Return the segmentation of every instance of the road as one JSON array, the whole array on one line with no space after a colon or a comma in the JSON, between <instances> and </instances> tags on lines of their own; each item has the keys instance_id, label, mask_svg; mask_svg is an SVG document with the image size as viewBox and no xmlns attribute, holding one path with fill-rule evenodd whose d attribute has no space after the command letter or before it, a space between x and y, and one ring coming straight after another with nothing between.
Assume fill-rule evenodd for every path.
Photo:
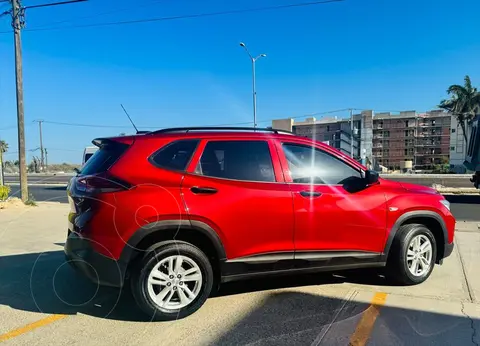
<instances>
[{"instance_id":1,"label":"road","mask_svg":"<svg viewBox=\"0 0 480 346\"><path fill-rule=\"evenodd\" d=\"M43 185L45 186L38 185L28 186L29 192L33 197L35 201L54 201L64 203L68 203L66 192L66 185ZM17 184L8 184L11 188L11 195L13 196L20 197L20 186Z\"/></svg>"},{"instance_id":2,"label":"road","mask_svg":"<svg viewBox=\"0 0 480 346\"><path fill-rule=\"evenodd\" d=\"M451 208L453 214L458 221L476 221L480 222L480 195L447 195L446 198L452 203ZM29 193L31 193L36 201L57 201L63 203L67 203L66 190L66 185L60 186L47 185L43 186L37 185L29 186ZM11 184L12 192L13 196L19 196L19 185Z\"/></svg>"},{"instance_id":3,"label":"road","mask_svg":"<svg viewBox=\"0 0 480 346\"><path fill-rule=\"evenodd\" d=\"M122 291L106 287L99 287L73 271L64 259L63 246L66 236L65 219L69 209L67 204L41 204L35 208L1 210L0 215L0 270L0 341L12 346L43 345L151 345L200 346L249 345L339 345L480 345L480 279L478 275L478 264L480 260L480 229L457 229L455 252L440 266L436 266L430 278L424 284L413 286L392 286L376 271L352 271L266 278L223 285L218 293L211 296L203 307L190 317L173 322L153 322L136 307L128 286Z\"/></svg>"}]
</instances>

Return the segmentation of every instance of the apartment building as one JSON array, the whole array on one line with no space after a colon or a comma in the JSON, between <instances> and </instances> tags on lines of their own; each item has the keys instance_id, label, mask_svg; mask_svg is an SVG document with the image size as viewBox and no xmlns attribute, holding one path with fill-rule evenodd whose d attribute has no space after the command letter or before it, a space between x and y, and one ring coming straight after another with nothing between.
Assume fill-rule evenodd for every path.
<instances>
[{"instance_id":1,"label":"apartment building","mask_svg":"<svg viewBox=\"0 0 480 346\"><path fill-rule=\"evenodd\" d=\"M359 144L359 136L352 136L351 123L349 119L325 118L318 120L314 117L310 117L300 122L296 122L292 119L281 119L272 121L272 127L278 129L282 129L293 132L298 135L314 139L326 143L335 148L350 156L352 142L353 140L353 151L355 157L359 156L360 149ZM354 122L354 126L357 126L355 132L360 133L361 120L358 116Z\"/></svg>"},{"instance_id":2,"label":"apartment building","mask_svg":"<svg viewBox=\"0 0 480 346\"><path fill-rule=\"evenodd\" d=\"M377 113L374 118L373 133L373 156L377 159L378 163L392 170L396 170L404 167L406 162L411 162L411 168L418 170L432 170L437 165L449 163L450 132L451 120L450 114L439 111L434 111L418 114L414 111L406 111L399 114L383 113Z\"/></svg>"},{"instance_id":3,"label":"apartment building","mask_svg":"<svg viewBox=\"0 0 480 346\"><path fill-rule=\"evenodd\" d=\"M282 119L271 122L273 127L292 131L297 134L326 142L349 155L350 151L350 141L354 142L354 158L359 159L366 159L372 163L384 166L391 170L398 170L407 167L417 170L433 170L437 165L449 163L451 144L450 136L451 128L451 115L442 111L438 110L423 113L418 113L414 111L405 111L398 114L386 113L373 113L373 111L364 111L353 116L354 130L352 134L350 118L326 118L319 120L309 118L301 122L296 122L292 119Z\"/></svg>"}]
</instances>

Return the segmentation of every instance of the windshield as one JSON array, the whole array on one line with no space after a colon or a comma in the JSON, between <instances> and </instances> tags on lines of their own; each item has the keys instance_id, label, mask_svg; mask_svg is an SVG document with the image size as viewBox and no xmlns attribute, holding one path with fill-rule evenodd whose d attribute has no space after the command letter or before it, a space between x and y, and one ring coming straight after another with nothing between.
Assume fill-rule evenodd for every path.
<instances>
[{"instance_id":1,"label":"windshield","mask_svg":"<svg viewBox=\"0 0 480 346\"><path fill-rule=\"evenodd\" d=\"M112 143L110 144L101 146L98 151L93 154L87 154L86 157L86 161L84 165L80 170L80 174L85 175L89 175L104 172L109 169L114 162L119 158L128 147L127 145L119 143ZM88 159L87 155L89 155Z\"/></svg>"}]
</instances>

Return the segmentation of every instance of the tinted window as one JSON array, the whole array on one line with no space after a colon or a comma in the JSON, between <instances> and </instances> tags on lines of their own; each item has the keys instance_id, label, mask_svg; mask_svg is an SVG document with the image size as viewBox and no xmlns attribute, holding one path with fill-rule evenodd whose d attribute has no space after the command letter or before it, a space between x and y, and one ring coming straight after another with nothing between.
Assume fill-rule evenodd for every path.
<instances>
[{"instance_id":1,"label":"tinted window","mask_svg":"<svg viewBox=\"0 0 480 346\"><path fill-rule=\"evenodd\" d=\"M271 182L275 181L273 166L268 143L264 141L209 141L206 146L198 165L196 169L196 173L207 176L229 179L252 181L260 181Z\"/></svg>"},{"instance_id":2,"label":"tinted window","mask_svg":"<svg viewBox=\"0 0 480 346\"><path fill-rule=\"evenodd\" d=\"M311 147L289 144L284 144L283 147L288 163L292 179L294 183L314 184L327 184L331 185L340 184L344 184L352 179L361 178L360 172L352 167L331 155L318 149Z\"/></svg>"},{"instance_id":3,"label":"tinted window","mask_svg":"<svg viewBox=\"0 0 480 346\"><path fill-rule=\"evenodd\" d=\"M125 144L119 143L113 143L104 145L91 156L81 169L81 174L85 175L89 175L93 174L100 173L107 171L113 164L124 152L129 146Z\"/></svg>"},{"instance_id":4,"label":"tinted window","mask_svg":"<svg viewBox=\"0 0 480 346\"><path fill-rule=\"evenodd\" d=\"M86 162L94 155L91 153L87 154L85 154L85 162Z\"/></svg>"},{"instance_id":5,"label":"tinted window","mask_svg":"<svg viewBox=\"0 0 480 346\"><path fill-rule=\"evenodd\" d=\"M181 140L169 144L155 153L152 157L151 160L156 166L167 169L184 171L189 163L198 144L199 140Z\"/></svg>"}]
</instances>

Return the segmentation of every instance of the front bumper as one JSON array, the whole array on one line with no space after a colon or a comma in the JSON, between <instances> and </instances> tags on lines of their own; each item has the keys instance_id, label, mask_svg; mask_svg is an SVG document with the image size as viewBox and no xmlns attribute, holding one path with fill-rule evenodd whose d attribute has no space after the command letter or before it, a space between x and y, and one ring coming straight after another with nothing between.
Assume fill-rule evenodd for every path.
<instances>
[{"instance_id":1,"label":"front bumper","mask_svg":"<svg viewBox=\"0 0 480 346\"><path fill-rule=\"evenodd\" d=\"M68 236L64 248L67 262L74 268L86 276L92 281L101 285L117 287L123 287L126 268L125 264L105 256L95 251L92 247L91 242L87 239L80 237L77 233L71 232Z\"/></svg>"}]
</instances>

